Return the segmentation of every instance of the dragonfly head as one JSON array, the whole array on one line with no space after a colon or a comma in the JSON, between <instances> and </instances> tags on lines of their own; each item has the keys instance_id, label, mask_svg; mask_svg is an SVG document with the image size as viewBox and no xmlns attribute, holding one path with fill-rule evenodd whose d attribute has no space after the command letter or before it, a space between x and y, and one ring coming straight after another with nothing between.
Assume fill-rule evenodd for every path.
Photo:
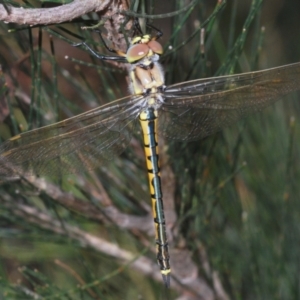
<instances>
[{"instance_id":1,"label":"dragonfly head","mask_svg":"<svg viewBox=\"0 0 300 300\"><path fill-rule=\"evenodd\" d=\"M150 35L142 35L144 36L139 36L134 38L131 42L132 45L128 49L126 54L126 58L129 63L137 63L146 57L149 58L149 61L152 61L151 57L161 55L163 52L163 48L160 43L159 43L154 39L152 39Z\"/></svg>"}]
</instances>

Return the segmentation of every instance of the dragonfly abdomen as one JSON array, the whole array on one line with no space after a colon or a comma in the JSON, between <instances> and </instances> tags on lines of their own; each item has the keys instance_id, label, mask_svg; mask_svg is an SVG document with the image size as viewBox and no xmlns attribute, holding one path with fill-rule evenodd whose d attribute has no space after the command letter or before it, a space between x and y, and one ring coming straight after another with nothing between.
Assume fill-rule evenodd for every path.
<instances>
[{"instance_id":1,"label":"dragonfly abdomen","mask_svg":"<svg viewBox=\"0 0 300 300\"><path fill-rule=\"evenodd\" d=\"M158 151L157 135L156 131L157 127L157 112L153 107L149 107L141 112L139 118L143 133L144 148L148 173L149 184L152 203L152 207L155 226L156 239L157 257L157 261L161 271L165 285L169 288L170 282L170 272L171 272L169 260L168 241L167 241L165 220L163 206L161 187L160 171Z\"/></svg>"}]
</instances>

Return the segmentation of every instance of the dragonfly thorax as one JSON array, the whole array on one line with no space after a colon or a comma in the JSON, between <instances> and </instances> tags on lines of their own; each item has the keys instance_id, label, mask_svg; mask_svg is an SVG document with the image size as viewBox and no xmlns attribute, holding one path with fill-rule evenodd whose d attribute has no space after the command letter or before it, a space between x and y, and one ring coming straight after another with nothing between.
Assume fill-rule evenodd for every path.
<instances>
[{"instance_id":1,"label":"dragonfly thorax","mask_svg":"<svg viewBox=\"0 0 300 300\"><path fill-rule=\"evenodd\" d=\"M148 68L145 68L144 65L135 65L131 68L130 72L131 86L131 90L132 94L136 94L138 95L143 94L147 94L154 89L157 90L163 86L164 86L164 75L162 67L158 62L151 62L148 66Z\"/></svg>"}]
</instances>

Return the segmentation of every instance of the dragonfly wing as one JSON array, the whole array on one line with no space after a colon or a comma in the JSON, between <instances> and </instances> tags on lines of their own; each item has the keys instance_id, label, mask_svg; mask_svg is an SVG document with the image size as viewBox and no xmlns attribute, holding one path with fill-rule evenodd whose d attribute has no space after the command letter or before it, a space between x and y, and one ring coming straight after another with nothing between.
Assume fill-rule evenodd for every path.
<instances>
[{"instance_id":1,"label":"dragonfly wing","mask_svg":"<svg viewBox=\"0 0 300 300\"><path fill-rule=\"evenodd\" d=\"M219 77L208 79L192 81L172 86L166 89L163 96L164 102L160 110L160 115L159 132L169 139L190 140L195 140L203 138L216 132L244 117L252 113L259 111L279 99L286 94L300 89L300 63L294 64L267 70L236 75Z\"/></svg>"},{"instance_id":2,"label":"dragonfly wing","mask_svg":"<svg viewBox=\"0 0 300 300\"><path fill-rule=\"evenodd\" d=\"M86 168L90 169L102 164L107 160L111 160L114 156L122 152L130 141L132 127L134 127L136 122L132 122L137 118L139 111L139 106L137 105L142 98L141 96L129 96L100 107L63 121L18 135L0 145L0 178L3 179L16 176L16 172L27 175L44 175L59 176L63 174L82 172Z\"/></svg>"}]
</instances>

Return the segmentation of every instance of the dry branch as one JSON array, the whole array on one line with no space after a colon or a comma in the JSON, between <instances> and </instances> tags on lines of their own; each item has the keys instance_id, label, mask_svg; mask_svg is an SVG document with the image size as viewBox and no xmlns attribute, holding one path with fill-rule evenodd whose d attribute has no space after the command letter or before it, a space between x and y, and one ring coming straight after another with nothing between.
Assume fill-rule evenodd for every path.
<instances>
[{"instance_id":1,"label":"dry branch","mask_svg":"<svg viewBox=\"0 0 300 300\"><path fill-rule=\"evenodd\" d=\"M99 12L103 11L108 8L112 1L110 0L83 0L73 0L73 2L63 5L52 8L39 8L29 9L21 7L15 7L7 5L5 6L0 4L0 20L9 23L16 23L20 25L34 25L43 24L43 25L60 23L69 21L75 18L90 12Z\"/></svg>"}]
</instances>

